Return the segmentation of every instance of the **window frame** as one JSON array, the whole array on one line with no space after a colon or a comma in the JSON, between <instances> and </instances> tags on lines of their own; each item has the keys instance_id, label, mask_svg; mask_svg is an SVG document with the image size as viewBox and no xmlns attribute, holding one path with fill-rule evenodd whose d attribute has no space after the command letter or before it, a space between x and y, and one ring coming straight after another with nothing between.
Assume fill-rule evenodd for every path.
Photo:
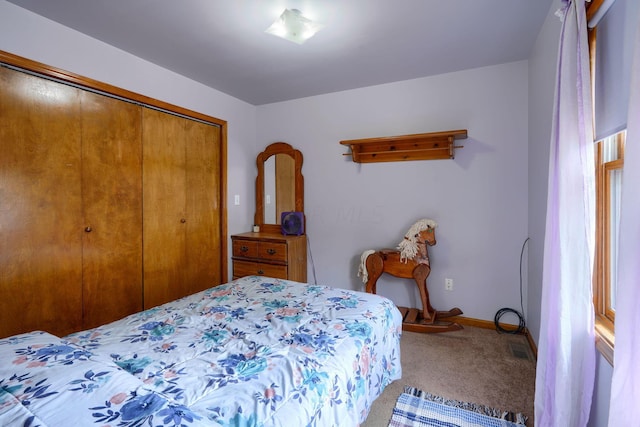
<instances>
[{"instance_id":1,"label":"window frame","mask_svg":"<svg viewBox=\"0 0 640 427\"><path fill-rule=\"evenodd\" d=\"M594 141L596 168L596 225L594 270L592 283L595 320L596 347L605 359L612 365L615 346L615 311L611 306L611 291L610 274L613 267L610 252L611 209L610 180L611 172L617 170L623 171L624 161L624 148L626 137L626 130L614 134L618 154L617 159L604 162L603 147L603 141ZM595 69L597 26L588 30L588 38L590 62L592 98L592 107L595 129ZM587 7L587 21L593 17L603 3L603 0L593 0Z\"/></svg>"},{"instance_id":2,"label":"window frame","mask_svg":"<svg viewBox=\"0 0 640 427\"><path fill-rule=\"evenodd\" d=\"M596 176L596 233L595 258L593 278L593 300L595 312L596 338L596 346L603 356L612 364L615 344L615 311L611 306L611 269L615 267L612 265L610 245L611 241L611 207L610 177L612 171L622 171L624 164L624 148L626 137L626 131L621 131L613 136L617 149L617 159L604 162L603 141L595 142Z\"/></svg>"}]
</instances>

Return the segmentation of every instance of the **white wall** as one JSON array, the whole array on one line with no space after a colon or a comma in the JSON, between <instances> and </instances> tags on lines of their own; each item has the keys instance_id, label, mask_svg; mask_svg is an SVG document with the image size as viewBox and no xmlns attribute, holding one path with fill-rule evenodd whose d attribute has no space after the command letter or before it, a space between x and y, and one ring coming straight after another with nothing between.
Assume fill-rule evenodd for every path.
<instances>
[{"instance_id":1,"label":"white wall","mask_svg":"<svg viewBox=\"0 0 640 427\"><path fill-rule=\"evenodd\" d=\"M248 171L255 169L254 147L256 131L255 117L256 109L251 105L139 58L7 2L0 0L0 50L14 54L160 100L228 121L228 226L229 234L248 230L248 225L253 221L254 205L254 177ZM236 207L233 203L233 194L241 195L241 205Z\"/></svg>"},{"instance_id":2,"label":"white wall","mask_svg":"<svg viewBox=\"0 0 640 427\"><path fill-rule=\"evenodd\" d=\"M360 255L364 250L397 246L412 223L421 218L432 218L438 222L437 245L431 248L432 271L428 281L432 305L437 309L461 308L468 317L491 320L502 306L520 309L519 266L520 248L527 235L527 61L512 63L260 106L257 115L257 151L274 141L286 141L301 150L304 156L305 206L307 229L318 283L358 290L364 289L361 280L356 276ZM458 141L466 147L457 151L455 160L442 160L357 164L342 154L348 149L338 143L342 140L441 131L467 128L469 139ZM379 280L378 292L393 299L399 305L420 306L414 282L385 275ZM454 291L444 291L444 277L454 279ZM314 281L313 268L309 265L309 281ZM503 321L516 324L515 317Z\"/></svg>"},{"instance_id":3,"label":"white wall","mask_svg":"<svg viewBox=\"0 0 640 427\"><path fill-rule=\"evenodd\" d=\"M528 152L529 174L529 233L531 237L528 262L528 319L528 327L536 343L539 339L541 316L545 314L540 312L542 288L543 256L548 178L549 153L558 45L560 36L561 22L553 13L560 7L560 0L555 0L551 7L544 25L539 35L529 60L529 148ZM598 353L596 367L596 380L590 418L588 427L607 427L612 373L612 366Z\"/></svg>"}]
</instances>

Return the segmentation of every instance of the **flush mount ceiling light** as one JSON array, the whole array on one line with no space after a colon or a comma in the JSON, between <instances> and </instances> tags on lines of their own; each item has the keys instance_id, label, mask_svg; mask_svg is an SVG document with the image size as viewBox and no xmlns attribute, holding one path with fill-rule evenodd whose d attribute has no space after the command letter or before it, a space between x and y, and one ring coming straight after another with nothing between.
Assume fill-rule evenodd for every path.
<instances>
[{"instance_id":1,"label":"flush mount ceiling light","mask_svg":"<svg viewBox=\"0 0 640 427\"><path fill-rule=\"evenodd\" d=\"M296 9L285 9L283 13L280 16L265 32L299 44L303 44L307 40L323 27L323 25L314 22L302 15L300 11Z\"/></svg>"}]
</instances>

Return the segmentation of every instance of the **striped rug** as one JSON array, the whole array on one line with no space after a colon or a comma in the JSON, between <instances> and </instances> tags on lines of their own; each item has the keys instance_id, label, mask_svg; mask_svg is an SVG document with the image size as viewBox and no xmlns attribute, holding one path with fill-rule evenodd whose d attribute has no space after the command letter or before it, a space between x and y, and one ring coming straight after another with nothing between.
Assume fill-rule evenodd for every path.
<instances>
[{"instance_id":1,"label":"striped rug","mask_svg":"<svg viewBox=\"0 0 640 427\"><path fill-rule=\"evenodd\" d=\"M445 399L412 387L405 387L404 393L400 395L395 405L389 427L507 427L521 427L526 425L526 418L521 414L498 410L487 406Z\"/></svg>"}]
</instances>

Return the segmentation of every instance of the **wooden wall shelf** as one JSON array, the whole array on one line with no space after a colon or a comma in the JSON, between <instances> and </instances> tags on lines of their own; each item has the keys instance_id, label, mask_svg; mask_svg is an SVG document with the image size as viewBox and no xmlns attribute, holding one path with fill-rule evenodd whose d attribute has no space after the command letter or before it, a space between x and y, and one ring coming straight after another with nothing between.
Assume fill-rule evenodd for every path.
<instances>
[{"instance_id":1,"label":"wooden wall shelf","mask_svg":"<svg viewBox=\"0 0 640 427\"><path fill-rule=\"evenodd\" d=\"M455 140L467 138L467 129L463 130L456 130L418 134L340 141L340 144L349 146L352 152L343 155L351 155L354 162L363 163L420 160L453 159L455 149L464 147L455 145Z\"/></svg>"}]
</instances>

